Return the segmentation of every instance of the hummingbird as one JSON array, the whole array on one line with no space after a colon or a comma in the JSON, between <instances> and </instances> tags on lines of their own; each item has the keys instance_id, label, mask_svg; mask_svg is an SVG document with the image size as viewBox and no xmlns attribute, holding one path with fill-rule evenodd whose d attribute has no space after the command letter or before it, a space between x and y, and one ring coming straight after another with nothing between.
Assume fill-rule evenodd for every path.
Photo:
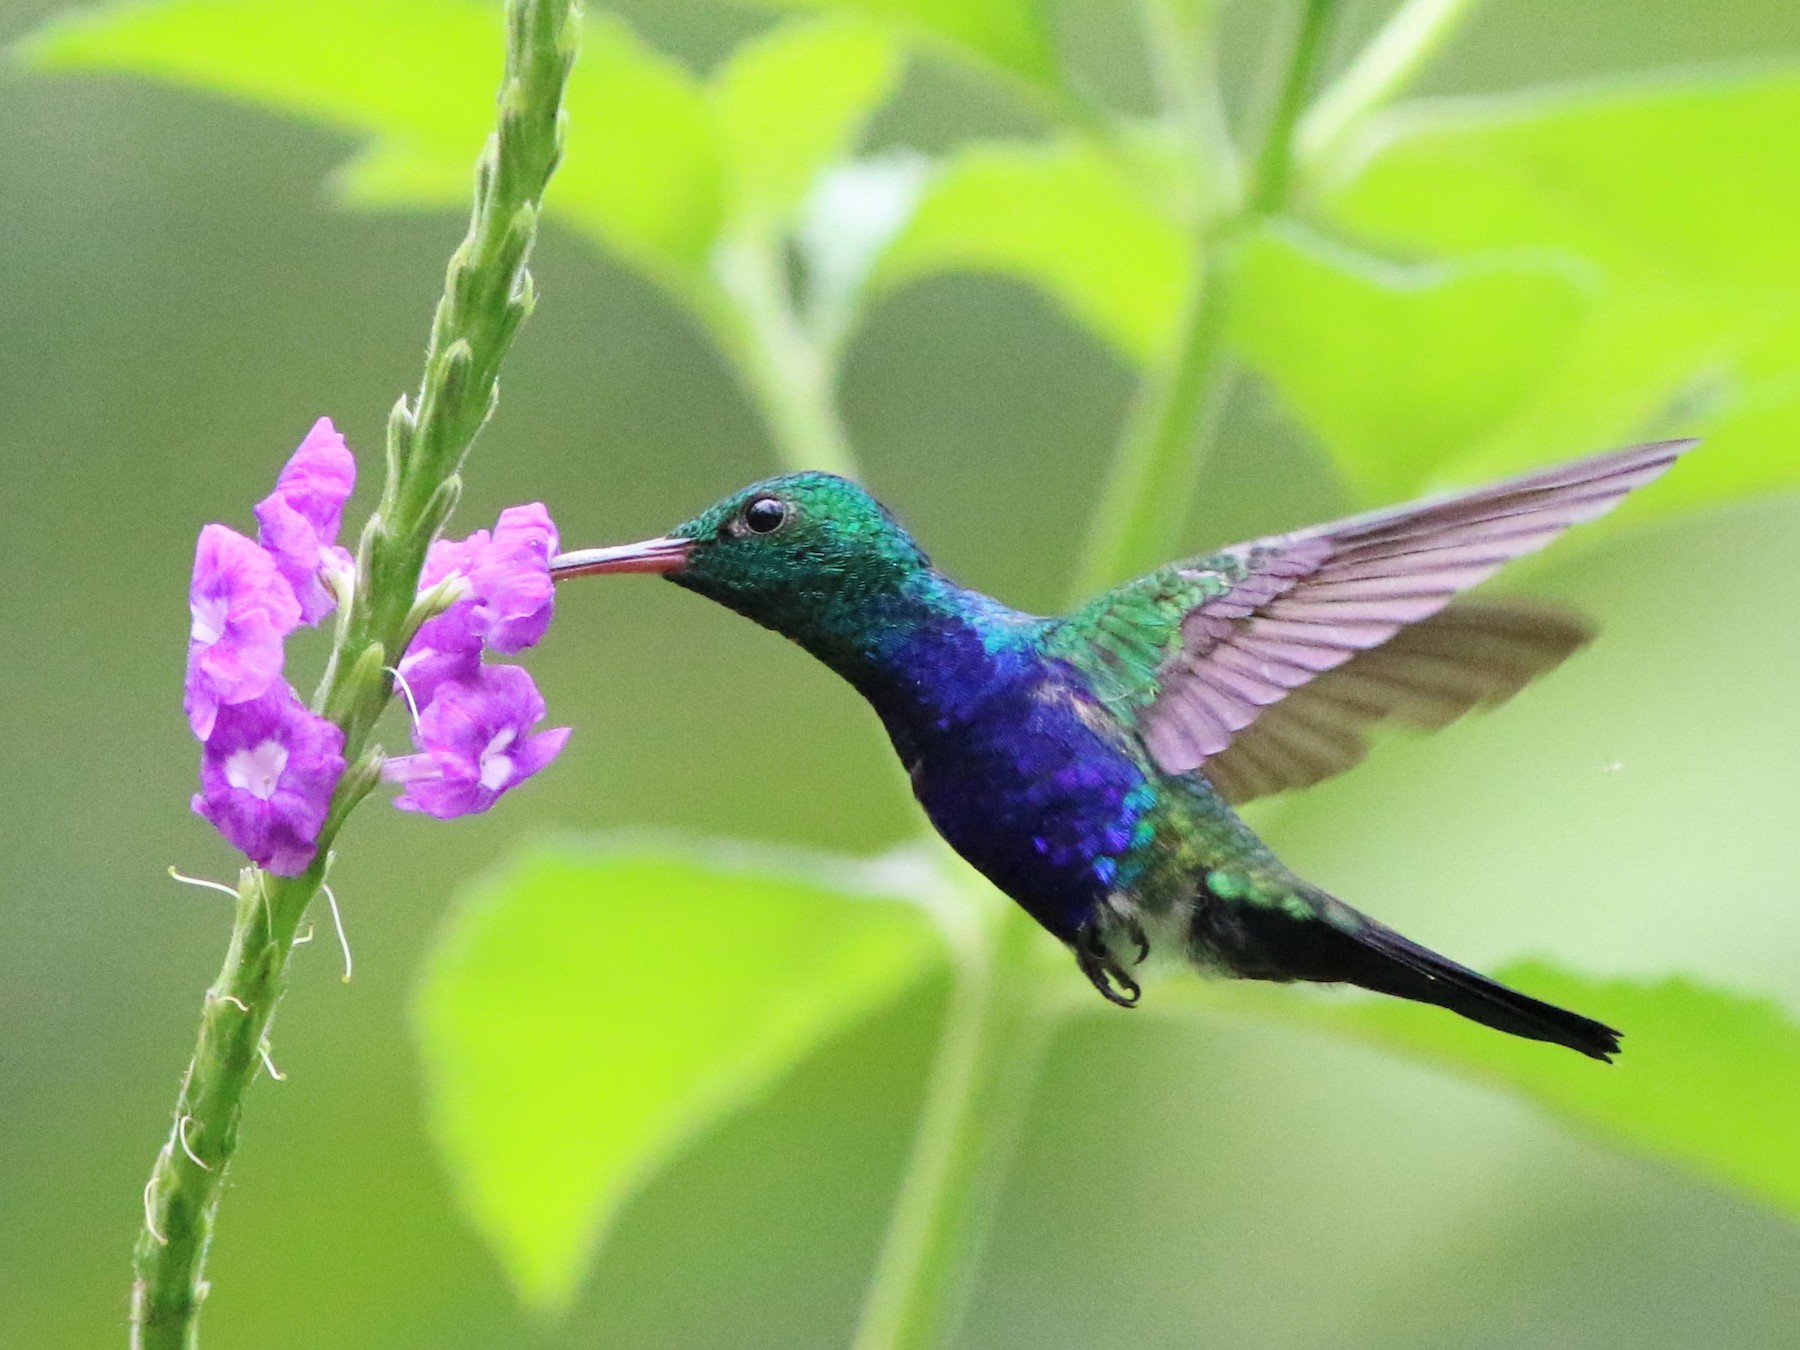
<instances>
[{"instance_id":1,"label":"hummingbird","mask_svg":"<svg viewBox=\"0 0 1800 1350\"><path fill-rule=\"evenodd\" d=\"M1610 1062L1621 1034L1603 1023L1528 996L1421 946L1295 874L1234 809L1257 798L1311 785L1362 760L1378 726L1432 729L1507 699L1590 640L1580 617L1537 602L1460 594L1663 474L1694 441L1667 441L1598 454L1480 488L1415 501L1173 562L1052 618L1022 612L944 575L888 509L856 483L826 472L794 472L748 485L656 539L558 554L552 577L654 572L796 642L860 692L883 723L926 816L949 845L1066 947L1082 973L1108 1001L1132 1007L1142 992L1131 971L1158 947L1205 971L1260 981L1342 983L1439 1007L1512 1035L1553 1043Z\"/></svg>"}]
</instances>

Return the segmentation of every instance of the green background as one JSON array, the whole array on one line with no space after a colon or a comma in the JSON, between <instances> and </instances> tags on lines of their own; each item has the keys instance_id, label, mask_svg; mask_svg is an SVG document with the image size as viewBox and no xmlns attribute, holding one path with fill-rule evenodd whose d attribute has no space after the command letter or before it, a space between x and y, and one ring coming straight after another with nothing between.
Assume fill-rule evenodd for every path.
<instances>
[{"instance_id":1,"label":"green background","mask_svg":"<svg viewBox=\"0 0 1800 1350\"><path fill-rule=\"evenodd\" d=\"M120 1344L139 1190L228 924L225 899L169 883L165 866L223 877L232 858L187 808L195 756L178 704L192 535L208 519L238 523L315 415L332 414L373 473L385 408L416 380L420 342L459 217L342 213L321 189L349 142L265 112L109 76L0 72L1 684L8 720L0 788L0 1340L28 1347ZM847 1336L904 1155L941 989L929 989L833 1044L764 1102L705 1137L632 1203L567 1324L529 1319L456 1209L427 1137L406 1007L449 896L527 837L645 823L869 853L912 834L917 819L871 715L800 652L670 587L646 580L575 590L533 666L556 719L578 729L558 768L487 817L447 825L371 808L357 817L334 877L358 959L346 988L327 941L304 951L273 1042L289 1082L255 1087L223 1217L207 1331L216 1346L838 1346ZM1245 1020L1148 1014L1082 1019L1057 1040L1031 1112L963 1338L967 1346L1764 1346L1789 1342L1800 1319L1800 1233L1757 1205L1573 1134L1510 1097L1334 1040ZM1593 974L1692 973L1800 1011L1800 623L1800 504L1790 494L1712 510L1556 553L1531 584L1599 615L1606 640L1501 715L1381 749L1365 767L1270 814L1272 838L1306 874L1414 935L1477 965L1536 949ZM883 300L850 355L843 400L869 478L954 575L1028 608L1055 604L1131 385L1118 360L1022 288L955 276ZM544 300L507 367L502 408L471 461L463 522L539 497L576 544L647 535L772 465L756 421L703 337L651 287L552 222L535 267ZM1786 3L1494 1L1430 76L1433 88L1472 91L1707 60L1800 57L1800 16ZM1190 540L1195 547L1319 518L1345 502L1328 468L1282 413L1252 394L1235 402ZM940 143L1010 115L960 74L926 70L876 128L878 141ZM741 11L643 0L628 11L657 43L704 64L749 23ZM52 7L24 4L0 16L7 39Z\"/></svg>"}]
</instances>

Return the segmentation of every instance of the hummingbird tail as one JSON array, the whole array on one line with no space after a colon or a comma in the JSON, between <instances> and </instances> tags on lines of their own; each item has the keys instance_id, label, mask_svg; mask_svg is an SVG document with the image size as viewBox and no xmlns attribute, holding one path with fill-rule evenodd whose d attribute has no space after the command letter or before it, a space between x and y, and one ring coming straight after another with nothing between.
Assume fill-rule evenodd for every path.
<instances>
[{"instance_id":1,"label":"hummingbird tail","mask_svg":"<svg viewBox=\"0 0 1800 1350\"><path fill-rule=\"evenodd\" d=\"M1605 1063L1620 1051L1621 1033L1598 1021L1526 995L1433 952L1310 886L1305 898L1312 915L1303 918L1290 909L1234 906L1228 916L1214 906L1203 906L1196 919L1196 943L1218 955L1235 974L1254 978L1352 984L1375 992L1441 1007L1474 1021L1512 1035L1561 1045Z\"/></svg>"},{"instance_id":2,"label":"hummingbird tail","mask_svg":"<svg viewBox=\"0 0 1800 1350\"><path fill-rule=\"evenodd\" d=\"M1366 958L1352 963L1349 981L1374 991L1440 1006L1469 1019L1513 1035L1561 1045L1606 1063L1620 1050L1621 1033L1603 1023L1524 994L1439 955L1370 920L1369 929L1353 939Z\"/></svg>"}]
</instances>

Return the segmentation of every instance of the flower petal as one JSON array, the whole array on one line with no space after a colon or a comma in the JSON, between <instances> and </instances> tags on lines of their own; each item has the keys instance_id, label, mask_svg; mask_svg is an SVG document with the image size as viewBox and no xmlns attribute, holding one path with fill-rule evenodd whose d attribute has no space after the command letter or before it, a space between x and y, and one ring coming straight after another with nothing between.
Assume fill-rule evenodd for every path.
<instances>
[{"instance_id":1,"label":"flower petal","mask_svg":"<svg viewBox=\"0 0 1800 1350\"><path fill-rule=\"evenodd\" d=\"M304 623L315 624L335 607L335 594L320 578L321 567L337 563L335 543L340 528L343 508L355 482L355 461L344 440L327 417L319 419L280 474L274 491L255 506L260 542L269 551L296 594Z\"/></svg>"},{"instance_id":2,"label":"flower petal","mask_svg":"<svg viewBox=\"0 0 1800 1350\"><path fill-rule=\"evenodd\" d=\"M478 666L470 676L442 681L419 719L414 733L422 753L388 760L382 774L406 789L394 802L397 807L445 818L485 811L501 796L553 760L567 740L567 727L530 735L546 711L543 700L529 674L517 666Z\"/></svg>"},{"instance_id":3,"label":"flower petal","mask_svg":"<svg viewBox=\"0 0 1800 1350\"><path fill-rule=\"evenodd\" d=\"M345 767L342 732L335 724L309 711L286 682L277 680L261 697L218 707L201 758L201 792L192 798L191 808L214 824L228 840L256 862L283 876L304 871L314 858L318 836L328 815L331 798Z\"/></svg>"},{"instance_id":4,"label":"flower petal","mask_svg":"<svg viewBox=\"0 0 1800 1350\"><path fill-rule=\"evenodd\" d=\"M284 637L300 622L301 610L292 588L268 553L251 540L216 522L205 526L199 536L190 591L191 630L188 667L184 687L184 703L194 734L203 739L211 735L216 707L257 698L279 677L284 661Z\"/></svg>"},{"instance_id":5,"label":"flower petal","mask_svg":"<svg viewBox=\"0 0 1800 1350\"><path fill-rule=\"evenodd\" d=\"M312 526L320 548L336 544L344 506L354 487L356 475L355 459L342 436L327 416L317 420L279 475L274 494Z\"/></svg>"}]
</instances>

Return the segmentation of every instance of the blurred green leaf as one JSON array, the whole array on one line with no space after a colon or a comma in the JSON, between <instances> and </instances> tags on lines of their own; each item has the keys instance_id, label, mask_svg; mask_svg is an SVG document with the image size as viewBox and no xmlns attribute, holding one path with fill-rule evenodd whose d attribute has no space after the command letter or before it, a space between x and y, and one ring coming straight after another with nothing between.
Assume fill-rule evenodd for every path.
<instances>
[{"instance_id":1,"label":"blurred green leaf","mask_svg":"<svg viewBox=\"0 0 1800 1350\"><path fill-rule=\"evenodd\" d=\"M718 230L724 207L722 153L703 89L683 65L651 49L618 19L589 14L580 60L575 65L566 100L571 129L566 157L547 201L552 212L572 221L656 276L660 267L677 278L699 275Z\"/></svg>"},{"instance_id":2,"label":"blurred green leaf","mask_svg":"<svg viewBox=\"0 0 1800 1350\"><path fill-rule=\"evenodd\" d=\"M1053 86L1056 72L1044 0L766 0L771 7L804 11L833 11L865 17L995 67L1034 86Z\"/></svg>"},{"instance_id":3,"label":"blurred green leaf","mask_svg":"<svg viewBox=\"0 0 1800 1350\"><path fill-rule=\"evenodd\" d=\"M1323 1028L1502 1087L1618 1144L1683 1165L1800 1219L1800 1062L1800 1025L1771 1001L1721 990L1681 977L1647 980L1588 978L1543 961L1524 961L1497 971L1497 977L1534 995L1603 1020L1625 1032L1623 1053L1611 1066L1600 1066L1559 1047L1508 1037L1454 1016L1388 999L1327 1000L1238 984L1214 987L1198 997L1297 1024Z\"/></svg>"},{"instance_id":4,"label":"blurred green leaf","mask_svg":"<svg viewBox=\"0 0 1800 1350\"><path fill-rule=\"evenodd\" d=\"M323 120L353 131L393 136L429 150L456 154L464 170L457 192L466 199L468 169L491 123L492 95L500 72L502 15L499 7L448 0L160 0L154 3L123 3L60 13L18 49L27 62L46 69L91 68L122 70L250 99Z\"/></svg>"},{"instance_id":5,"label":"blurred green leaf","mask_svg":"<svg viewBox=\"0 0 1800 1350\"><path fill-rule=\"evenodd\" d=\"M489 124L500 50L501 7L454 0L169 0L78 12L52 21L22 47L25 59L44 68L112 68L229 94L320 119L371 139L339 181L346 198L367 205L459 205L466 200L472 164ZM700 85L677 63L656 53L611 15L587 18L583 50L566 99L576 133L548 200L551 210L583 226L631 261L678 288L690 284L718 230L722 168L713 121Z\"/></svg>"},{"instance_id":6,"label":"blurred green leaf","mask_svg":"<svg viewBox=\"0 0 1800 1350\"><path fill-rule=\"evenodd\" d=\"M1119 351L1140 362L1170 345L1190 267L1188 246L1182 228L1143 192L1123 166L1086 142L1046 144L998 143L972 145L953 155L930 186L911 219L876 265L872 289L878 293L935 272L962 270L997 273L1039 288Z\"/></svg>"},{"instance_id":7,"label":"blurred green leaf","mask_svg":"<svg viewBox=\"0 0 1800 1350\"><path fill-rule=\"evenodd\" d=\"M1379 263L1295 234L1264 231L1245 246L1233 284L1230 338L1241 356L1269 377L1304 422L1319 436L1362 499L1397 500L1423 487L1447 458L1466 448L1517 410L1568 348L1587 307L1583 286L1551 261L1485 257L1462 263L1405 267Z\"/></svg>"},{"instance_id":8,"label":"blurred green leaf","mask_svg":"<svg viewBox=\"0 0 1800 1350\"><path fill-rule=\"evenodd\" d=\"M732 171L735 218L786 224L824 169L853 149L870 115L886 98L900 72L900 59L890 39L879 28L859 22L828 20L780 27L739 47L714 78L713 105Z\"/></svg>"},{"instance_id":9,"label":"blurred green leaf","mask_svg":"<svg viewBox=\"0 0 1800 1350\"><path fill-rule=\"evenodd\" d=\"M1659 435L1699 431L1710 443L1643 503L1653 510L1668 510L1800 480L1800 458L1790 450L1800 425L1790 393L1800 360L1800 193L1800 75L1786 71L1552 97L1534 96L1428 106L1390 118L1361 171L1326 195L1326 209L1362 236L1437 258L1524 251L1553 252L1593 269L1593 303L1564 355L1512 418L1463 454L1456 476L1473 477L1554 456Z\"/></svg>"},{"instance_id":10,"label":"blurred green leaf","mask_svg":"<svg viewBox=\"0 0 1800 1350\"><path fill-rule=\"evenodd\" d=\"M1800 287L1800 256L1791 245L1800 218L1800 178L1791 171L1800 141L1800 74L1790 71L1551 96L1531 95L1431 105L1392 116L1365 168L1330 196L1331 205L1345 220L1382 237L1439 253L1554 246L1587 259L1618 279L1701 287L1738 287L1750 299L1774 287Z\"/></svg>"},{"instance_id":11,"label":"blurred green leaf","mask_svg":"<svg viewBox=\"0 0 1800 1350\"><path fill-rule=\"evenodd\" d=\"M938 953L932 924L906 896L927 873L903 861L859 864L785 852L686 843L626 841L594 847L554 846L531 852L462 905L425 974L417 1009L432 1123L461 1200L528 1304L554 1311L568 1307L606 1230L636 1188L691 1137L755 1099L811 1050L901 992L929 970Z\"/></svg>"}]
</instances>

